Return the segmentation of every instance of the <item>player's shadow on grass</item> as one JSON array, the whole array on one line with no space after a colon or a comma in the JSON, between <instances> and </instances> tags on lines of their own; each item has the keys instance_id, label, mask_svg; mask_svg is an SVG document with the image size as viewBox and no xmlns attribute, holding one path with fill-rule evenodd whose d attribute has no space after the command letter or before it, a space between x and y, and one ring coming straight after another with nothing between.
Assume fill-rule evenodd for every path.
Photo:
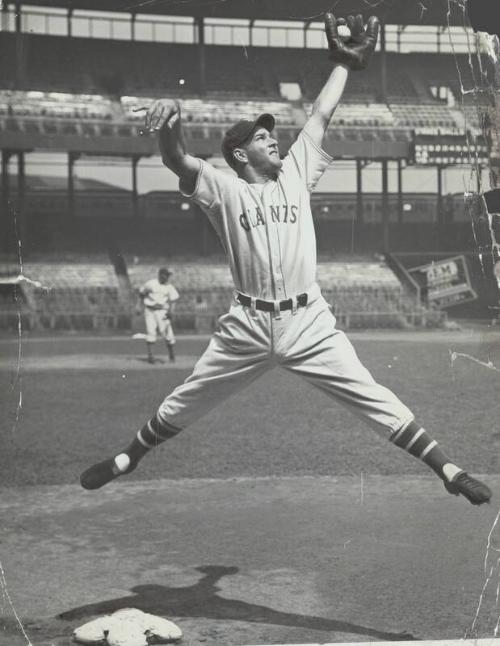
<instances>
[{"instance_id":1,"label":"player's shadow on grass","mask_svg":"<svg viewBox=\"0 0 500 646\"><path fill-rule=\"evenodd\" d=\"M409 640L416 639L411 634L386 632L340 620L283 612L264 606L245 602L240 600L223 598L217 594L220 590L216 584L222 577L235 574L240 570L236 567L216 566L202 566L195 569L205 574L195 585L180 587L168 587L156 584L139 585L130 589L135 595L90 604L61 613L58 618L66 620L84 619L97 615L112 613L122 608L133 607L152 614L169 617L201 617L210 619L246 621L330 632L350 633L367 636L380 640Z\"/></svg>"}]
</instances>

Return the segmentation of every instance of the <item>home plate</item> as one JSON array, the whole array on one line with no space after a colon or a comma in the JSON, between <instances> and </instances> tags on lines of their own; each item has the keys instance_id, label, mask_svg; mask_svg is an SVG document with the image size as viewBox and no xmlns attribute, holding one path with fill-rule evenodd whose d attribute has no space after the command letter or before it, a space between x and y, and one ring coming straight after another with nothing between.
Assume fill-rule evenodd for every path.
<instances>
[{"instance_id":1,"label":"home plate","mask_svg":"<svg viewBox=\"0 0 500 646\"><path fill-rule=\"evenodd\" d=\"M500 646L500 639L490 638L486 639L465 639L443 640L434 640L392 641L386 642L382 641L366 642L327 643L287 644L261 644L257 646L396 646L415 646L418 642L418 646Z\"/></svg>"}]
</instances>

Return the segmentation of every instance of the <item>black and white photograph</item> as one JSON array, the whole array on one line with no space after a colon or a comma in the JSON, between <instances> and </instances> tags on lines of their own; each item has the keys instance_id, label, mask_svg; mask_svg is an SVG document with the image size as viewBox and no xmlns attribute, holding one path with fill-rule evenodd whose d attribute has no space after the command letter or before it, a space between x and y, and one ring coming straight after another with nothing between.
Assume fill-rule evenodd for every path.
<instances>
[{"instance_id":1,"label":"black and white photograph","mask_svg":"<svg viewBox=\"0 0 500 646\"><path fill-rule=\"evenodd\" d=\"M152 646L337 646L421 642L425 646L499 646L500 621L500 5L491 0L0 0L0 646Z\"/></svg>"}]
</instances>

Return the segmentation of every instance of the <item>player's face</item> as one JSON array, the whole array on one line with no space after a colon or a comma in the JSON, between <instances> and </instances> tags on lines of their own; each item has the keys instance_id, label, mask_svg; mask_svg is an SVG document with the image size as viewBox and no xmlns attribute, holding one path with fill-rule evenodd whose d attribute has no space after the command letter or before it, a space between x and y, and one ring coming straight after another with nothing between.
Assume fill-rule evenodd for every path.
<instances>
[{"instance_id":1,"label":"player's face","mask_svg":"<svg viewBox=\"0 0 500 646\"><path fill-rule=\"evenodd\" d=\"M257 170L272 176L282 167L282 161L279 154L278 143L275 137L267 129L260 127L254 132L250 141L246 144L244 148L247 154L248 164Z\"/></svg>"}]
</instances>

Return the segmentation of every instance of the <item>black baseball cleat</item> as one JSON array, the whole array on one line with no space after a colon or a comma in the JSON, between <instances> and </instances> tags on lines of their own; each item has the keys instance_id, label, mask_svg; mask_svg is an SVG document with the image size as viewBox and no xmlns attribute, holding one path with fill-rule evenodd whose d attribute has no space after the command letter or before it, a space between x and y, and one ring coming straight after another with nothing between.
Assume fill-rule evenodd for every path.
<instances>
[{"instance_id":1,"label":"black baseball cleat","mask_svg":"<svg viewBox=\"0 0 500 646\"><path fill-rule=\"evenodd\" d=\"M458 474L449 482L445 480L443 481L444 485L448 492L454 495L462 495L466 498L474 505L479 505L489 502L492 495L492 493L488 486L471 476L467 473L462 471Z\"/></svg>"},{"instance_id":2,"label":"black baseball cleat","mask_svg":"<svg viewBox=\"0 0 500 646\"><path fill-rule=\"evenodd\" d=\"M92 466L81 474L80 479L81 486L86 489L91 490L98 489L122 475L130 474L137 466L137 462L130 462L130 465L124 470L120 469L116 462L116 458L110 458Z\"/></svg>"}]
</instances>

